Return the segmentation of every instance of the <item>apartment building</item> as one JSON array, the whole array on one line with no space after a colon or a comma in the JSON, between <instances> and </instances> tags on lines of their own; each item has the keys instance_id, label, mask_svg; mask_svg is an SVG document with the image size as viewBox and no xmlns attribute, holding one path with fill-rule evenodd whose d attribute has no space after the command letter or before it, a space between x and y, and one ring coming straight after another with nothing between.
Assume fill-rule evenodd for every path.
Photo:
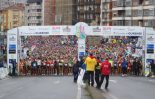
<instances>
[{"instance_id":1,"label":"apartment building","mask_svg":"<svg viewBox=\"0 0 155 99\"><path fill-rule=\"evenodd\" d=\"M28 0L25 6L25 25L30 26L44 25L43 24L43 9L42 11L43 4L42 0Z\"/></svg>"},{"instance_id":2,"label":"apartment building","mask_svg":"<svg viewBox=\"0 0 155 99\"><path fill-rule=\"evenodd\" d=\"M101 19L101 25L105 25L122 26L145 26L150 27L155 26L155 0L102 0L101 6L102 10ZM106 15L106 11L110 16L112 12L112 17L108 18L104 18ZM106 8L108 9L106 10L104 10L104 6L105 2L108 5L110 6ZM112 8L111 6L112 3Z\"/></svg>"},{"instance_id":3,"label":"apartment building","mask_svg":"<svg viewBox=\"0 0 155 99\"><path fill-rule=\"evenodd\" d=\"M111 26L112 24L112 4L111 0L102 0L101 5L101 21L100 25L107 26Z\"/></svg>"},{"instance_id":4,"label":"apartment building","mask_svg":"<svg viewBox=\"0 0 155 99\"><path fill-rule=\"evenodd\" d=\"M51 17L52 21L51 19L52 25L56 24L54 25L71 25L72 23L72 16L73 10L72 12L73 5L73 1L75 0L52 0L51 4L52 6L50 10L52 13L52 19Z\"/></svg>"},{"instance_id":5,"label":"apartment building","mask_svg":"<svg viewBox=\"0 0 155 99\"><path fill-rule=\"evenodd\" d=\"M73 11L76 13L73 13L73 20L76 20L78 22L84 22L90 25L91 25L91 23L95 21L97 23L93 25L99 25L100 23L100 12L101 0L72 0L74 1L73 4L75 4L73 8L75 9Z\"/></svg>"},{"instance_id":6,"label":"apartment building","mask_svg":"<svg viewBox=\"0 0 155 99\"><path fill-rule=\"evenodd\" d=\"M25 15L26 15L25 19L26 23L26 25L30 26L35 25L33 26L42 25L71 25L72 23L72 0L28 0L26 6Z\"/></svg>"},{"instance_id":7,"label":"apartment building","mask_svg":"<svg viewBox=\"0 0 155 99\"><path fill-rule=\"evenodd\" d=\"M0 10L2 10L6 8L15 4L16 3L15 0L0 0Z\"/></svg>"},{"instance_id":8,"label":"apartment building","mask_svg":"<svg viewBox=\"0 0 155 99\"><path fill-rule=\"evenodd\" d=\"M0 15L2 20L1 21L0 28L1 26L1 31L6 31L13 28L17 28L16 27L24 25L24 5L22 4L18 4L11 6L0 11Z\"/></svg>"}]
</instances>

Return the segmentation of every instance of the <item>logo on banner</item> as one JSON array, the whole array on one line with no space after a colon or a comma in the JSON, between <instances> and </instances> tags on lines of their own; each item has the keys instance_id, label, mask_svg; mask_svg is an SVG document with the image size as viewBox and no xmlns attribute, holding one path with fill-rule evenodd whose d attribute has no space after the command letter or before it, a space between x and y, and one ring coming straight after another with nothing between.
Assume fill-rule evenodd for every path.
<instances>
[{"instance_id":1,"label":"logo on banner","mask_svg":"<svg viewBox=\"0 0 155 99\"><path fill-rule=\"evenodd\" d=\"M13 35L9 36L9 41L14 42L16 41L16 35Z\"/></svg>"},{"instance_id":2,"label":"logo on banner","mask_svg":"<svg viewBox=\"0 0 155 99\"><path fill-rule=\"evenodd\" d=\"M135 36L139 36L143 34L140 32L128 32L128 35Z\"/></svg>"},{"instance_id":3,"label":"logo on banner","mask_svg":"<svg viewBox=\"0 0 155 99\"><path fill-rule=\"evenodd\" d=\"M84 46L80 46L79 48L80 50L84 50L86 48Z\"/></svg>"},{"instance_id":4,"label":"logo on banner","mask_svg":"<svg viewBox=\"0 0 155 99\"><path fill-rule=\"evenodd\" d=\"M108 35L112 34L111 29L111 27L105 27L101 28L103 29L103 34L108 34Z\"/></svg>"},{"instance_id":5,"label":"logo on banner","mask_svg":"<svg viewBox=\"0 0 155 99\"><path fill-rule=\"evenodd\" d=\"M78 38L85 39L86 37L85 30L85 26L79 25L81 26L77 26L76 28L77 32L76 30L76 35Z\"/></svg>"},{"instance_id":6,"label":"logo on banner","mask_svg":"<svg viewBox=\"0 0 155 99\"><path fill-rule=\"evenodd\" d=\"M10 44L9 47L9 54L15 54L16 52L16 45L14 44Z\"/></svg>"},{"instance_id":7,"label":"logo on banner","mask_svg":"<svg viewBox=\"0 0 155 99\"><path fill-rule=\"evenodd\" d=\"M60 33L60 29L62 29L58 26L53 26L52 29L52 33Z\"/></svg>"},{"instance_id":8,"label":"logo on banner","mask_svg":"<svg viewBox=\"0 0 155 99\"><path fill-rule=\"evenodd\" d=\"M63 32L71 32L71 28L67 26L61 30L63 30Z\"/></svg>"},{"instance_id":9,"label":"logo on banner","mask_svg":"<svg viewBox=\"0 0 155 99\"><path fill-rule=\"evenodd\" d=\"M151 42L155 41L154 40L153 36L151 36L147 38L147 41Z\"/></svg>"},{"instance_id":10,"label":"logo on banner","mask_svg":"<svg viewBox=\"0 0 155 99\"><path fill-rule=\"evenodd\" d=\"M153 54L154 52L154 44L147 44L147 53L149 54Z\"/></svg>"},{"instance_id":11,"label":"logo on banner","mask_svg":"<svg viewBox=\"0 0 155 99\"><path fill-rule=\"evenodd\" d=\"M101 32L101 28L97 27L95 27L94 29L93 27L93 32Z\"/></svg>"}]
</instances>

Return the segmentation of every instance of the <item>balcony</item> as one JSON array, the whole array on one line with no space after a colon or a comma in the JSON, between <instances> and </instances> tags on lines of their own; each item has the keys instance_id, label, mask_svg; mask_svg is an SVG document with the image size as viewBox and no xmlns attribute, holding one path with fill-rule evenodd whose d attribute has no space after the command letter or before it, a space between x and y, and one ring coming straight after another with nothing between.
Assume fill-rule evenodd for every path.
<instances>
[{"instance_id":1,"label":"balcony","mask_svg":"<svg viewBox=\"0 0 155 99\"><path fill-rule=\"evenodd\" d=\"M42 16L42 13L40 12L35 12L31 13L28 13L27 16Z\"/></svg>"},{"instance_id":2,"label":"balcony","mask_svg":"<svg viewBox=\"0 0 155 99\"><path fill-rule=\"evenodd\" d=\"M125 15L118 15L120 14L114 16L113 15L112 20L124 20L125 19Z\"/></svg>"},{"instance_id":3,"label":"balcony","mask_svg":"<svg viewBox=\"0 0 155 99\"><path fill-rule=\"evenodd\" d=\"M36 5L38 6L27 6L28 11L30 9L42 9L42 6Z\"/></svg>"},{"instance_id":4,"label":"balcony","mask_svg":"<svg viewBox=\"0 0 155 99\"><path fill-rule=\"evenodd\" d=\"M28 20L27 23L42 23L42 20L41 19L38 19L34 20Z\"/></svg>"}]
</instances>

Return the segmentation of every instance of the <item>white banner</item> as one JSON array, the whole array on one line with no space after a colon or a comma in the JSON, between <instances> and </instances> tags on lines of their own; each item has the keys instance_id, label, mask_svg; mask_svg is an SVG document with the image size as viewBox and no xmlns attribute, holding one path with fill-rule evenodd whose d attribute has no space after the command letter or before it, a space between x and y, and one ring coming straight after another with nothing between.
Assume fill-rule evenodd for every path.
<instances>
[{"instance_id":1,"label":"white banner","mask_svg":"<svg viewBox=\"0 0 155 99\"><path fill-rule=\"evenodd\" d=\"M35 35L33 36L42 35L78 35L78 31L80 33L85 33L85 35L91 35L98 36L96 35L105 36L103 35L108 36L143 36L143 28L141 27L122 26L87 26L83 23L79 23L78 25L74 26L30 26L32 27L28 26L25 26L19 27L19 34L20 36L25 35L25 36L28 35Z\"/></svg>"}]
</instances>

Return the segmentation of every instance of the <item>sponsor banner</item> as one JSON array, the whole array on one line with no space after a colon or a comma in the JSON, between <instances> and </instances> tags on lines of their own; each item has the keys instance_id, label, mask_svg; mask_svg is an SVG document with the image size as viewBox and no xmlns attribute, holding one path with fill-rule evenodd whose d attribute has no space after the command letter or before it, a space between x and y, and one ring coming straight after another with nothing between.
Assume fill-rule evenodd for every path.
<instances>
[{"instance_id":1,"label":"sponsor banner","mask_svg":"<svg viewBox=\"0 0 155 99\"><path fill-rule=\"evenodd\" d=\"M112 28L112 32L114 36L143 36L143 28L142 27L138 27L124 26L113 26Z\"/></svg>"},{"instance_id":2,"label":"sponsor banner","mask_svg":"<svg viewBox=\"0 0 155 99\"><path fill-rule=\"evenodd\" d=\"M62 30L61 32L61 26L51 26L52 30L51 28L52 35L61 35Z\"/></svg>"},{"instance_id":3,"label":"sponsor banner","mask_svg":"<svg viewBox=\"0 0 155 99\"><path fill-rule=\"evenodd\" d=\"M102 27L100 26L91 26L89 27L91 31L92 32L88 32L90 33L86 35L96 35L94 36L102 35Z\"/></svg>"},{"instance_id":4,"label":"sponsor banner","mask_svg":"<svg viewBox=\"0 0 155 99\"><path fill-rule=\"evenodd\" d=\"M9 44L9 54L16 54L16 44Z\"/></svg>"},{"instance_id":5,"label":"sponsor banner","mask_svg":"<svg viewBox=\"0 0 155 99\"><path fill-rule=\"evenodd\" d=\"M145 49L145 73L149 73L148 70L148 66L147 68L148 64L149 62L150 64L149 60L155 60L155 53L154 55L155 49L155 44L154 46L155 42L155 30L154 32L153 28L146 28L146 32L145 30L146 36Z\"/></svg>"},{"instance_id":6,"label":"sponsor banner","mask_svg":"<svg viewBox=\"0 0 155 99\"><path fill-rule=\"evenodd\" d=\"M126 28L126 36L143 36L143 28L142 27L138 27L134 26L134 27L129 26L127 27Z\"/></svg>"},{"instance_id":7,"label":"sponsor banner","mask_svg":"<svg viewBox=\"0 0 155 99\"><path fill-rule=\"evenodd\" d=\"M103 26L102 29L102 34L108 36L112 36L113 35L112 28L111 26Z\"/></svg>"},{"instance_id":8,"label":"sponsor banner","mask_svg":"<svg viewBox=\"0 0 155 99\"><path fill-rule=\"evenodd\" d=\"M30 26L32 27L28 26L22 26L24 27L20 27L18 31L19 31L19 35L23 36L26 35L24 36L29 35L27 36L31 35L29 36L34 35L34 36L41 35L50 35L51 31L50 27L48 26Z\"/></svg>"},{"instance_id":9,"label":"sponsor banner","mask_svg":"<svg viewBox=\"0 0 155 99\"><path fill-rule=\"evenodd\" d=\"M73 26L61 26L62 31L61 35L75 35L75 27Z\"/></svg>"},{"instance_id":10,"label":"sponsor banner","mask_svg":"<svg viewBox=\"0 0 155 99\"><path fill-rule=\"evenodd\" d=\"M19 35L23 36L26 35L24 36L29 35L33 35L35 36L40 35L44 35L42 36L47 35L75 35L75 27L73 26L35 26L31 27L27 26L22 26L24 27L20 27L19 30Z\"/></svg>"},{"instance_id":11,"label":"sponsor banner","mask_svg":"<svg viewBox=\"0 0 155 99\"><path fill-rule=\"evenodd\" d=\"M86 47L85 44L85 39L78 39L78 51L81 52L85 52Z\"/></svg>"},{"instance_id":12,"label":"sponsor banner","mask_svg":"<svg viewBox=\"0 0 155 99\"><path fill-rule=\"evenodd\" d=\"M80 56L84 56L85 54L86 47L85 44L85 39L78 39L78 60Z\"/></svg>"},{"instance_id":13,"label":"sponsor banner","mask_svg":"<svg viewBox=\"0 0 155 99\"><path fill-rule=\"evenodd\" d=\"M87 36L85 35L98 35L105 36L103 35L108 36L143 36L143 29L142 27L138 27L122 26L86 26L88 25L82 22L78 23L77 25L73 26L30 26L32 27L28 26L23 26L18 28L19 30L19 34L22 35L76 35L77 37L84 38Z\"/></svg>"},{"instance_id":14,"label":"sponsor banner","mask_svg":"<svg viewBox=\"0 0 155 99\"><path fill-rule=\"evenodd\" d=\"M112 29L113 36L126 36L126 31L127 31L125 27L119 26L113 26Z\"/></svg>"}]
</instances>

